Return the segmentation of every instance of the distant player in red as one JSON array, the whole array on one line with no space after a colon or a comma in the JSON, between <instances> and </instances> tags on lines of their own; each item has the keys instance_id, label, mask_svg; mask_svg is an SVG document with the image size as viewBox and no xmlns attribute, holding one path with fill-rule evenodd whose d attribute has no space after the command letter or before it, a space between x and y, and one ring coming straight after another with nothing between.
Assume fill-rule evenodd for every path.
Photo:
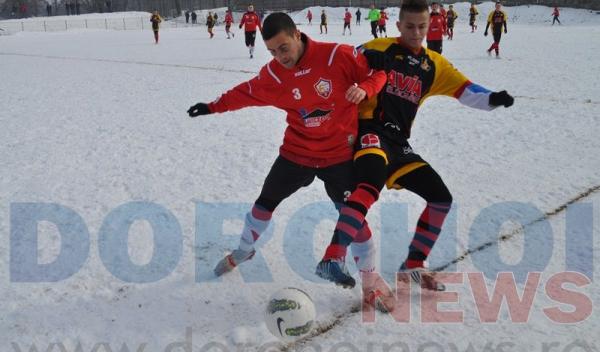
<instances>
[{"instance_id":1,"label":"distant player in red","mask_svg":"<svg viewBox=\"0 0 600 352\"><path fill-rule=\"evenodd\" d=\"M351 34L352 36L351 28L351 24L352 16L350 12L348 10L346 7L344 17L344 22L343 35L345 35L346 28L348 28L350 36Z\"/></svg>"},{"instance_id":2,"label":"distant player in red","mask_svg":"<svg viewBox=\"0 0 600 352\"><path fill-rule=\"evenodd\" d=\"M226 13L224 21L225 23L225 28L227 36L227 39L230 39L230 36L234 37L236 35L231 31L230 30L231 26L234 22L234 21L231 10L227 10Z\"/></svg>"},{"instance_id":3,"label":"distant player in red","mask_svg":"<svg viewBox=\"0 0 600 352\"><path fill-rule=\"evenodd\" d=\"M439 10L440 14L445 18L443 19L447 19L447 12L445 8L444 9L444 5L445 4L441 3L438 5L440 6Z\"/></svg>"},{"instance_id":4,"label":"distant player in red","mask_svg":"<svg viewBox=\"0 0 600 352\"><path fill-rule=\"evenodd\" d=\"M430 20L429 25L429 29L427 35L427 48L431 50L435 51L441 54L442 53L443 39L443 35L447 32L446 25L446 20L441 14L439 10L440 6L438 2L432 2L431 7Z\"/></svg>"},{"instance_id":5,"label":"distant player in red","mask_svg":"<svg viewBox=\"0 0 600 352\"><path fill-rule=\"evenodd\" d=\"M488 55L491 55L491 51L495 50L496 57L499 58L499 45L502 35L502 31L507 34L507 17L506 13L502 10L502 6L500 2L495 3L495 10L489 13L487 24L484 35L487 36L489 27L491 26L493 35L494 41L490 47L487 51Z\"/></svg>"},{"instance_id":6,"label":"distant player in red","mask_svg":"<svg viewBox=\"0 0 600 352\"><path fill-rule=\"evenodd\" d=\"M378 21L378 26L379 36L380 38L383 37L383 33L385 33L385 37L387 37L386 22L388 18L387 14L384 9L385 8L381 8L380 11L380 17Z\"/></svg>"},{"instance_id":7,"label":"distant player in red","mask_svg":"<svg viewBox=\"0 0 600 352\"><path fill-rule=\"evenodd\" d=\"M245 38L245 43L249 50L250 58L253 58L254 48L255 47L256 31L257 28L262 32L261 22L259 16L255 13L253 5L249 5L247 9L249 10L243 15L239 25L240 30L244 26Z\"/></svg>"},{"instance_id":8,"label":"distant player in red","mask_svg":"<svg viewBox=\"0 0 600 352\"><path fill-rule=\"evenodd\" d=\"M307 13L306 17L308 20L308 24L311 25L312 23L313 14L312 13L310 9L309 9Z\"/></svg>"},{"instance_id":9,"label":"distant player in red","mask_svg":"<svg viewBox=\"0 0 600 352\"><path fill-rule=\"evenodd\" d=\"M254 244L268 226L274 210L285 199L301 188L307 186L317 177L324 182L326 191L331 200L339 207L343 203L346 192L354 190L355 184L352 156L358 125L358 103L369 97L375 97L386 81L386 75L381 71L374 73L368 66L366 58L349 45L313 41L297 29L292 19L286 13L272 13L265 20L262 35L266 46L274 58L260 70L258 76L233 88L211 103L197 103L187 111L191 117L236 110L252 106L274 106L286 111L288 124L279 153L264 183L260 195L247 215L238 248L219 262L213 271L219 276L229 271L255 254ZM352 249L359 267L369 270L375 263L372 255L374 248L368 225L361 228L361 242Z\"/></svg>"},{"instance_id":10,"label":"distant player in red","mask_svg":"<svg viewBox=\"0 0 600 352\"><path fill-rule=\"evenodd\" d=\"M552 17L553 15L553 20L552 25L554 25L556 21L557 22L561 25L561 23L559 19L560 14L559 10L557 6L555 6L553 10Z\"/></svg>"}]
</instances>

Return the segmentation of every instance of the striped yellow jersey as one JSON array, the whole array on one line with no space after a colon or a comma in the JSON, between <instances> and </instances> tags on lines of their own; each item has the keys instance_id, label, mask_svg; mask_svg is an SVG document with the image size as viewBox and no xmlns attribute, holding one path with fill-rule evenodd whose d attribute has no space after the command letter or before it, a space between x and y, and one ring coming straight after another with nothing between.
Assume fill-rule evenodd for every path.
<instances>
[{"instance_id":1,"label":"striped yellow jersey","mask_svg":"<svg viewBox=\"0 0 600 352\"><path fill-rule=\"evenodd\" d=\"M387 83L377 96L363 102L359 107L359 119L379 121L396 136L409 138L412 125L420 105L429 97L439 95L453 97L468 106L485 110L491 110L495 107L489 106L489 97L490 91L478 85L472 83L445 58L436 52L423 48L417 53L403 44L400 38L378 38L366 43L359 47L368 59L371 68L385 71L387 75Z\"/></svg>"}]
</instances>

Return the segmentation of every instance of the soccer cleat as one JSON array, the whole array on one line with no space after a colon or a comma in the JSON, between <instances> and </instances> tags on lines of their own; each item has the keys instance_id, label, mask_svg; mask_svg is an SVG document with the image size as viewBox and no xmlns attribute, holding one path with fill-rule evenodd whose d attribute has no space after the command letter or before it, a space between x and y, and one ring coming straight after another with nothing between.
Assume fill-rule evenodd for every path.
<instances>
[{"instance_id":1,"label":"soccer cleat","mask_svg":"<svg viewBox=\"0 0 600 352\"><path fill-rule=\"evenodd\" d=\"M362 289L363 291L363 304L368 305L383 313L391 313L395 307L395 296L393 291L386 295L380 288L383 288L385 284L382 278L378 275L373 279L371 276L363 275Z\"/></svg>"},{"instance_id":2,"label":"soccer cleat","mask_svg":"<svg viewBox=\"0 0 600 352\"><path fill-rule=\"evenodd\" d=\"M316 271L316 275L326 280L333 282L337 285L341 286L344 288L353 288L356 283L354 279L349 273L345 265L345 261L342 259L334 259L332 260L322 260L317 266Z\"/></svg>"},{"instance_id":3,"label":"soccer cleat","mask_svg":"<svg viewBox=\"0 0 600 352\"><path fill-rule=\"evenodd\" d=\"M399 273L407 273L414 282L420 284L423 289L435 291L445 291L446 289L444 284L436 280L435 276L435 272L431 272L427 270L427 263L423 262L423 267L410 268L410 269L406 267L404 262L399 269ZM400 277L400 281L405 281L406 277Z\"/></svg>"},{"instance_id":4,"label":"soccer cleat","mask_svg":"<svg viewBox=\"0 0 600 352\"><path fill-rule=\"evenodd\" d=\"M249 251L244 251L240 249L236 249L231 253L226 256L218 263L214 269L215 276L220 276L232 270L241 263L251 259L255 255L255 250L253 249Z\"/></svg>"}]
</instances>

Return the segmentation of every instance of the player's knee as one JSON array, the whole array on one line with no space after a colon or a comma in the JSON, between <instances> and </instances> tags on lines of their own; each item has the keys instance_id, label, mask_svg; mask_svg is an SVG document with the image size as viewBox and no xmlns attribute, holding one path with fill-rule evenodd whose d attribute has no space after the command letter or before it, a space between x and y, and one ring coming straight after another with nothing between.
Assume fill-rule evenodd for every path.
<instances>
[{"instance_id":1,"label":"player's knee","mask_svg":"<svg viewBox=\"0 0 600 352\"><path fill-rule=\"evenodd\" d=\"M379 191L384 187L387 176L387 166L385 158L383 156L375 154L367 154L362 156L361 156L355 160L355 165L357 172L358 183L367 183L371 185Z\"/></svg>"},{"instance_id":2,"label":"player's knee","mask_svg":"<svg viewBox=\"0 0 600 352\"><path fill-rule=\"evenodd\" d=\"M280 204L281 200L277 200L271 199L262 195L255 201L255 205L257 205L267 210L268 211L273 212L279 204Z\"/></svg>"},{"instance_id":3,"label":"player's knee","mask_svg":"<svg viewBox=\"0 0 600 352\"><path fill-rule=\"evenodd\" d=\"M425 200L429 203L448 204L446 205L451 206L453 199L452 195L446 186L443 183L442 185L431 190L432 192Z\"/></svg>"}]
</instances>

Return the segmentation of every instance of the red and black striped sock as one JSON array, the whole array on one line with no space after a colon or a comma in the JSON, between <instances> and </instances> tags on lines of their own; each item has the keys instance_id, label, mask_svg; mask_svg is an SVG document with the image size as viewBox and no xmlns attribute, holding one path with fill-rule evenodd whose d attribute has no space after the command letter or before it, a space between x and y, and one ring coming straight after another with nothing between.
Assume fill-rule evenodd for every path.
<instances>
[{"instance_id":1,"label":"red and black striped sock","mask_svg":"<svg viewBox=\"0 0 600 352\"><path fill-rule=\"evenodd\" d=\"M364 220L368 210L378 198L379 192L376 187L366 183L360 183L355 191L351 194L346 203L340 210L340 215L334 233L331 244L328 246L323 259L326 260L345 257L348 245L353 241L359 231L364 225Z\"/></svg>"},{"instance_id":2,"label":"red and black striped sock","mask_svg":"<svg viewBox=\"0 0 600 352\"><path fill-rule=\"evenodd\" d=\"M421 267L423 263L426 259L438 238L443 224L446 217L452 205L448 203L427 203L426 207L420 216L413 239L409 247L409 253L406 265L408 268Z\"/></svg>"}]
</instances>

